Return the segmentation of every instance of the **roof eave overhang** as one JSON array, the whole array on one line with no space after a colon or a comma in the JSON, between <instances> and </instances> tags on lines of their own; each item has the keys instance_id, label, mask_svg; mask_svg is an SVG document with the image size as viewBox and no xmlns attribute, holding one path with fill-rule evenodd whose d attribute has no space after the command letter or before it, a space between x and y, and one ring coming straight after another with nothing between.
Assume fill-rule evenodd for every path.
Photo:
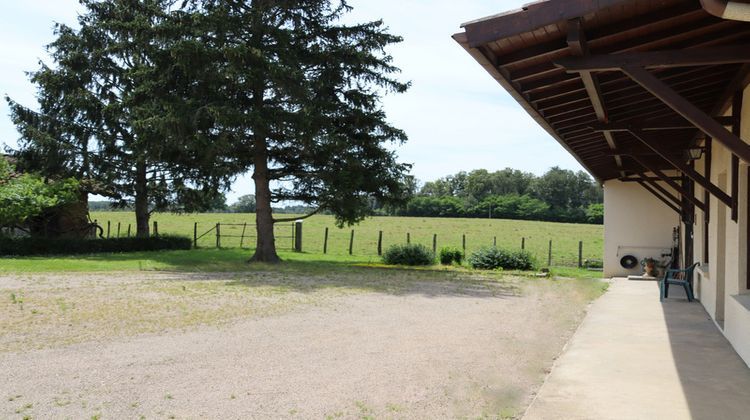
<instances>
[{"instance_id":1,"label":"roof eave overhang","mask_svg":"<svg viewBox=\"0 0 750 420\"><path fill-rule=\"evenodd\" d=\"M605 180L598 177L594 171L570 148L550 125L515 87L505 75L477 48L471 46L467 37L467 33L457 33L453 35L453 39L473 57L503 88L523 107L525 111L573 157L590 174L595 178L598 183L603 184Z\"/></svg>"},{"instance_id":2,"label":"roof eave overhang","mask_svg":"<svg viewBox=\"0 0 750 420\"><path fill-rule=\"evenodd\" d=\"M521 9L468 22L461 25L466 31L466 41L469 47L473 48L488 42L525 32L529 32L554 23L584 16L604 8L627 2L631 0L544 0L524 5Z\"/></svg>"}]
</instances>

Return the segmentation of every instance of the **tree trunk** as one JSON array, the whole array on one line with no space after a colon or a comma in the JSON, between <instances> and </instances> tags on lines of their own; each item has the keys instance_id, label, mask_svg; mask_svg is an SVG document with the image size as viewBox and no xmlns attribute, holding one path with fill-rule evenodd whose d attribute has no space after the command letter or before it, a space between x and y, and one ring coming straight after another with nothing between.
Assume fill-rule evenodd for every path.
<instances>
[{"instance_id":1,"label":"tree trunk","mask_svg":"<svg viewBox=\"0 0 750 420\"><path fill-rule=\"evenodd\" d=\"M150 229L149 225L150 217L148 206L147 171L145 162L139 160L136 164L135 195L136 232L136 237L148 237L150 233Z\"/></svg>"},{"instance_id":2,"label":"tree trunk","mask_svg":"<svg viewBox=\"0 0 750 420\"><path fill-rule=\"evenodd\" d=\"M274 224L271 206L271 194L270 190L268 164L266 150L267 145L265 139L258 135L255 142L254 165L254 172L252 176L255 185L256 203L256 219L257 241L255 253L249 261L254 262L279 263L280 259L276 251L274 233Z\"/></svg>"}]
</instances>

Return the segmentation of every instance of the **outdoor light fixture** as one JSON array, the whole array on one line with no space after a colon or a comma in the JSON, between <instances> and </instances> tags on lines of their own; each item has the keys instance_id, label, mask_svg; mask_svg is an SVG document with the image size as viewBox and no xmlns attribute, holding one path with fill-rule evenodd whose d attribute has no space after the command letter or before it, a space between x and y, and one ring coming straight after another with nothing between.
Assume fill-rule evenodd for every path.
<instances>
[{"instance_id":1,"label":"outdoor light fixture","mask_svg":"<svg viewBox=\"0 0 750 420\"><path fill-rule=\"evenodd\" d=\"M697 148L691 148L687 150L688 157L692 160L698 160L702 157L704 149L699 147Z\"/></svg>"}]
</instances>

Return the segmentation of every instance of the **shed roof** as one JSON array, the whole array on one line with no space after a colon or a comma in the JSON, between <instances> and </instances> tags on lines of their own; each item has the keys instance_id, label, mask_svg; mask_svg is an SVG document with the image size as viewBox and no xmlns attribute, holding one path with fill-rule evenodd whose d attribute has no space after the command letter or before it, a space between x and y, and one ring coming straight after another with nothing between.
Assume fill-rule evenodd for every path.
<instances>
[{"instance_id":1,"label":"shed roof","mask_svg":"<svg viewBox=\"0 0 750 420\"><path fill-rule=\"evenodd\" d=\"M544 128L592 174L600 181L624 177L644 169L631 155L640 156L658 169L673 168L664 158L653 154L628 132L595 131L593 127L601 123L637 123L664 127L664 131L648 132L676 154L681 154L704 136L683 117L621 71L609 69L588 73L571 73L556 64L567 57L621 54L650 51L659 52L696 49L700 51L750 45L750 23L722 19L705 12L698 0L546 0L529 4L520 9L468 22L462 25L463 31L453 36L524 108ZM725 62L694 63L678 66L653 66L647 71L708 115L720 116L728 109L734 91L748 82L750 65L729 60ZM592 85L598 93L592 96Z\"/></svg>"}]
</instances>

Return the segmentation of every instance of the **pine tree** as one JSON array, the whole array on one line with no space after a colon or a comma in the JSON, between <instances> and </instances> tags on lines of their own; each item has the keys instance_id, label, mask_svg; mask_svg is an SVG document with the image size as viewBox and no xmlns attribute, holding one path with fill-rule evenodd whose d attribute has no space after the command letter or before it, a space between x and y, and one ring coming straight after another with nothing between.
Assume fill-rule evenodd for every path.
<instances>
[{"instance_id":1,"label":"pine tree","mask_svg":"<svg viewBox=\"0 0 750 420\"><path fill-rule=\"evenodd\" d=\"M403 198L404 177L410 166L398 162L387 144L405 142L405 133L389 124L380 103L383 93L405 92L409 85L394 78L398 71L384 48L401 41L400 37L389 34L381 21L352 25L343 24L341 18L351 9L346 3L324 0L254 1L193 0L190 4L200 36L192 45L194 58L191 70L207 94L204 111L211 123L211 129L231 139L226 161L252 170L256 200L257 247L252 261L279 262L274 239L274 223L287 220L273 217L271 204L280 201L302 202L334 214L339 225L356 223L372 212L371 199L386 203Z\"/></svg>"},{"instance_id":2,"label":"pine tree","mask_svg":"<svg viewBox=\"0 0 750 420\"><path fill-rule=\"evenodd\" d=\"M76 30L64 25L56 25L56 40L47 47L56 65L48 67L43 64L39 70L30 74L32 82L38 86L39 111L34 111L9 99L13 119L21 134L20 149L15 153L21 167L48 175L73 176L82 180L82 196L92 193L106 196L123 206L134 204L138 236L148 236L150 213L159 210L188 211L207 208L230 179L229 165L216 165L217 151L225 147L220 139L201 129L200 108L202 93L192 90L193 83L189 76L190 57L183 54L183 45L192 43L191 18L168 0L80 0L86 11L79 18L80 29Z\"/></svg>"}]
</instances>

